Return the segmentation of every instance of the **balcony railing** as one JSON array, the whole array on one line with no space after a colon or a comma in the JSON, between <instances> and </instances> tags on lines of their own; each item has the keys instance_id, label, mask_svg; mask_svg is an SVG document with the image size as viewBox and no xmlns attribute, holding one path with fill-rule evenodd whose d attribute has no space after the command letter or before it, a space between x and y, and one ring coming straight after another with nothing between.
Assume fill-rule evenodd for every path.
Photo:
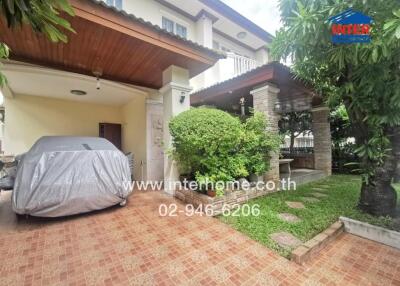
<instances>
[{"instance_id":1,"label":"balcony railing","mask_svg":"<svg viewBox=\"0 0 400 286\"><path fill-rule=\"evenodd\" d=\"M255 60L247 57L241 56L231 52L228 52L226 58L220 60L211 68L205 72L204 77L204 82L196 86L196 83L193 84L196 89L202 89L235 77L247 72L261 65L263 63L259 63Z\"/></svg>"},{"instance_id":2,"label":"balcony railing","mask_svg":"<svg viewBox=\"0 0 400 286\"><path fill-rule=\"evenodd\" d=\"M255 68L258 66L258 63L254 60L247 57L242 56L234 54L235 53L227 53L227 58L233 60L233 68L234 76L237 76Z\"/></svg>"},{"instance_id":3,"label":"balcony railing","mask_svg":"<svg viewBox=\"0 0 400 286\"><path fill-rule=\"evenodd\" d=\"M228 52L226 58L219 61L214 68L214 83L221 82L240 75L249 71L260 65L256 60L246 57L238 55L234 53Z\"/></svg>"}]
</instances>

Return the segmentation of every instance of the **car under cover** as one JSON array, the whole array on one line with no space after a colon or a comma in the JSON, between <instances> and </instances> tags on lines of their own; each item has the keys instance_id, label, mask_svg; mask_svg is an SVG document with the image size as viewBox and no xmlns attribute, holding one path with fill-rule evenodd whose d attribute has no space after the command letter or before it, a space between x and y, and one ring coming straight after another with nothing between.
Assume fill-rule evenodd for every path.
<instances>
[{"instance_id":1,"label":"car under cover","mask_svg":"<svg viewBox=\"0 0 400 286\"><path fill-rule=\"evenodd\" d=\"M131 178L128 158L110 142L104 138L88 137L54 136L46 136L39 139L23 157L18 166L12 197L12 208L16 213L44 217L55 217L71 215L102 209L124 202L131 192L127 183Z\"/></svg>"}]
</instances>

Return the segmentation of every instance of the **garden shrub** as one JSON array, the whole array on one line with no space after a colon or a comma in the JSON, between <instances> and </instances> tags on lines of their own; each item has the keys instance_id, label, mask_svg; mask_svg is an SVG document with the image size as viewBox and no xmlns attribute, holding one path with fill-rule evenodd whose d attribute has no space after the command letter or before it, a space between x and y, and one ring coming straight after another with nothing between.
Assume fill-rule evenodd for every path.
<instances>
[{"instance_id":1,"label":"garden shrub","mask_svg":"<svg viewBox=\"0 0 400 286\"><path fill-rule=\"evenodd\" d=\"M278 151L280 147L281 139L279 135L266 131L267 125L267 121L264 115L260 112L255 112L253 116L248 118L244 124L244 136L243 136L241 152L246 159L246 163L245 163L247 171L251 174L255 174L260 175L270 169L270 153L273 151Z\"/></svg>"},{"instance_id":2,"label":"garden shrub","mask_svg":"<svg viewBox=\"0 0 400 286\"><path fill-rule=\"evenodd\" d=\"M266 120L263 114L257 112L243 123L237 118L224 111L210 108L193 108L180 114L172 119L169 125L171 134L173 138L173 156L178 163L181 169L181 173L190 173L195 174L197 182L203 182L207 180L210 182L223 181L231 181L238 178L247 176L252 173L261 174L268 170L269 166L268 152L279 149L280 140L278 136L265 131L267 124Z\"/></svg>"},{"instance_id":3,"label":"garden shrub","mask_svg":"<svg viewBox=\"0 0 400 286\"><path fill-rule=\"evenodd\" d=\"M245 167L245 161L240 151L240 145L243 135L243 129L240 120L225 112L220 110L209 108L193 108L183 112L171 120L169 125L171 134L173 138L173 154L181 168L181 172L187 173L191 173L195 172L198 180L203 180L206 176L211 182L220 181L229 181L239 177L247 176L248 173Z\"/></svg>"}]
</instances>

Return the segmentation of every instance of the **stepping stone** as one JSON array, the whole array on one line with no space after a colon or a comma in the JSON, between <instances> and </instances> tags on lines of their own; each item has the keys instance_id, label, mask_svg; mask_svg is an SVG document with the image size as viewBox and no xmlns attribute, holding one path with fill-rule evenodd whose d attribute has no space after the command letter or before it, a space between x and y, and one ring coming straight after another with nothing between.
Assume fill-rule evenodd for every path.
<instances>
[{"instance_id":1,"label":"stepping stone","mask_svg":"<svg viewBox=\"0 0 400 286\"><path fill-rule=\"evenodd\" d=\"M304 209L305 207L303 203L301 202L294 202L286 201L285 203L291 208L300 209Z\"/></svg>"},{"instance_id":2,"label":"stepping stone","mask_svg":"<svg viewBox=\"0 0 400 286\"><path fill-rule=\"evenodd\" d=\"M325 194L316 192L311 194L311 195L315 197L320 198L326 197L329 195Z\"/></svg>"},{"instance_id":3,"label":"stepping stone","mask_svg":"<svg viewBox=\"0 0 400 286\"><path fill-rule=\"evenodd\" d=\"M297 238L290 233L286 232L277 232L279 233L274 233L270 235L270 238L283 248L288 249L296 248L298 246L302 244L302 241Z\"/></svg>"},{"instance_id":4,"label":"stepping stone","mask_svg":"<svg viewBox=\"0 0 400 286\"><path fill-rule=\"evenodd\" d=\"M282 221L297 223L295 222L300 222L301 220L300 218L295 215L288 213L282 213L278 214L279 219L284 220Z\"/></svg>"},{"instance_id":5,"label":"stepping stone","mask_svg":"<svg viewBox=\"0 0 400 286\"><path fill-rule=\"evenodd\" d=\"M302 197L301 199L306 202L312 203L316 203L321 201L320 200L314 197Z\"/></svg>"},{"instance_id":6,"label":"stepping stone","mask_svg":"<svg viewBox=\"0 0 400 286\"><path fill-rule=\"evenodd\" d=\"M317 191L328 191L326 189L318 187L314 187L313 189L312 187L312 190Z\"/></svg>"}]
</instances>

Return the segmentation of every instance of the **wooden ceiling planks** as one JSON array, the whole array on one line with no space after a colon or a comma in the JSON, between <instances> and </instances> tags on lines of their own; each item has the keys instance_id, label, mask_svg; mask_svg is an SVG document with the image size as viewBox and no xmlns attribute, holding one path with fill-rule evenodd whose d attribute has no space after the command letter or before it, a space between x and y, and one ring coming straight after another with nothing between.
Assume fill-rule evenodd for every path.
<instances>
[{"instance_id":1,"label":"wooden ceiling planks","mask_svg":"<svg viewBox=\"0 0 400 286\"><path fill-rule=\"evenodd\" d=\"M44 36L34 32L29 26L18 27L11 31L7 26L4 19L0 19L0 40L6 43L11 49L11 59L77 73L85 74L93 76L93 72L98 71L102 72L102 78L125 83L134 84L157 89L162 86L162 71L171 65L175 65L188 69L191 77L210 67L223 56L161 31L140 22L136 23L134 19L108 8L90 1L72 0L72 5L77 12L75 17L66 16L77 33L67 32L68 38L68 43L52 43Z\"/></svg>"},{"instance_id":2,"label":"wooden ceiling planks","mask_svg":"<svg viewBox=\"0 0 400 286\"><path fill-rule=\"evenodd\" d=\"M237 104L239 98L245 97L247 102L252 101L250 94L250 91L266 83L271 83L277 86L280 90L278 96L278 100L282 106L303 105L310 103L313 99L313 91L302 83L294 78L289 69L278 63L274 62L248 72L237 77L196 92L191 95L191 105L197 106L205 104L215 105L215 104L219 106Z\"/></svg>"}]
</instances>

